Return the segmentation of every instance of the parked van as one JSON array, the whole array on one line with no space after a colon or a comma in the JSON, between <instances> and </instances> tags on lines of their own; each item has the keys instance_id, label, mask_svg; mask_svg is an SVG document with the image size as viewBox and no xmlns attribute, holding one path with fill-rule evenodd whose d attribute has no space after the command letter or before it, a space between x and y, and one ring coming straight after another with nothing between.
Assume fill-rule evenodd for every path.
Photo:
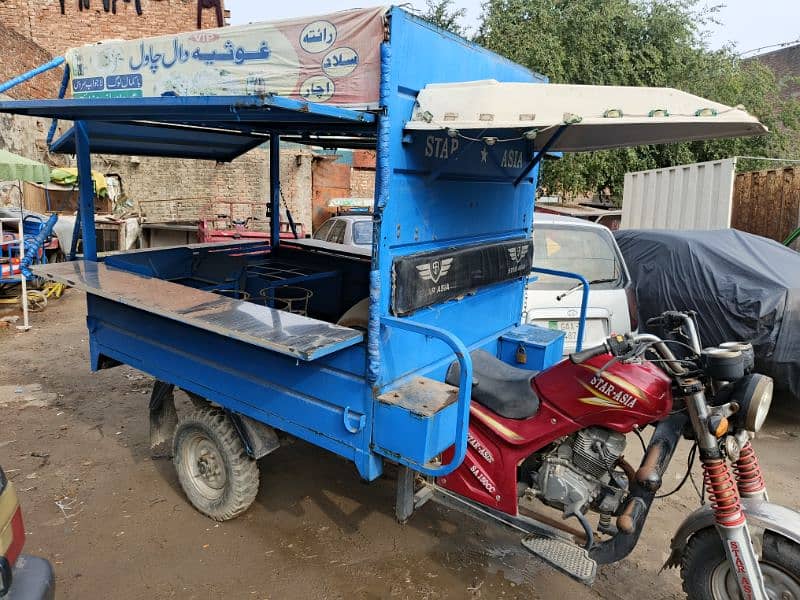
<instances>
[{"instance_id":1,"label":"parked van","mask_svg":"<svg viewBox=\"0 0 800 600\"><path fill-rule=\"evenodd\" d=\"M539 213L534 218L534 263L536 267L570 271L583 275L590 283L590 290L583 347L590 347L600 343L611 333L624 333L638 329L635 293L626 265L612 233L607 227L583 219ZM564 354L573 352L576 346L582 287L578 281L549 275L536 275L531 277L526 291L523 309L523 321L565 331Z\"/></svg>"}]
</instances>

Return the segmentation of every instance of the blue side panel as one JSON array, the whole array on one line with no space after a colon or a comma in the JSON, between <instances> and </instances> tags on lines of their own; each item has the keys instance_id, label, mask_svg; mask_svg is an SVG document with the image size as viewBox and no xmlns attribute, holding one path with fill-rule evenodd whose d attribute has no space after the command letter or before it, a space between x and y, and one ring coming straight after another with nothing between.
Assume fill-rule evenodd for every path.
<instances>
[{"instance_id":1,"label":"blue side panel","mask_svg":"<svg viewBox=\"0 0 800 600\"><path fill-rule=\"evenodd\" d=\"M536 326L529 324L524 324L511 330L500 338L498 353L500 359L519 368L541 371L550 367L561 361L563 353L564 332Z\"/></svg>"},{"instance_id":2,"label":"blue side panel","mask_svg":"<svg viewBox=\"0 0 800 600\"><path fill-rule=\"evenodd\" d=\"M363 377L364 354L362 349L352 348L339 352L336 360L321 359L312 363L302 363L290 358L198 328L194 328L156 315L88 294L87 299L92 369L101 367L101 357L115 359L208 399L230 409L273 426L354 461L362 477L371 480L381 475L381 461L369 451L372 411L371 395ZM351 367L361 362L361 376L356 376L339 366Z\"/></svg>"},{"instance_id":3,"label":"blue side panel","mask_svg":"<svg viewBox=\"0 0 800 600\"><path fill-rule=\"evenodd\" d=\"M380 226L377 237L377 278L381 285L378 310L381 316L391 315L392 262L396 257L432 250L444 251L466 245L528 238L531 234L534 196L538 170L534 171L517 186L512 185L534 154L528 140L508 138L520 135L494 131L490 134L499 140L470 139L445 132L404 132L403 128L414 112L416 95L426 84L463 82L487 79L509 82L544 83L547 79L484 49L442 31L398 9L391 10L389 80L381 102L387 107L388 131L379 128L379 146L390 169L383 175L379 167L376 187L387 186L385 207L377 207ZM485 287L457 300L440 303L405 318L443 328L460 338L469 348L486 347L496 352L498 337L519 323L525 280L520 278ZM381 364L379 386L393 386L414 372L440 378L454 355L444 344L415 333L383 328L379 352Z\"/></svg>"}]
</instances>

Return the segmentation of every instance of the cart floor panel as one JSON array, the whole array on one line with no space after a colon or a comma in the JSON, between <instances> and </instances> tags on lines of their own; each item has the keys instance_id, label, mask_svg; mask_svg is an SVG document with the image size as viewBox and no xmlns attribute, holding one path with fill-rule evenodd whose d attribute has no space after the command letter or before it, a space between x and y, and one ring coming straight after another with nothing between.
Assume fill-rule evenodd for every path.
<instances>
[{"instance_id":1,"label":"cart floor panel","mask_svg":"<svg viewBox=\"0 0 800 600\"><path fill-rule=\"evenodd\" d=\"M61 282L111 300L217 333L286 355L308 361L313 360L359 343L363 340L363 333L357 330L340 326L301 315L275 309L162 280L108 267L102 263L75 261L44 265L36 269L37 275Z\"/></svg>"}]
</instances>

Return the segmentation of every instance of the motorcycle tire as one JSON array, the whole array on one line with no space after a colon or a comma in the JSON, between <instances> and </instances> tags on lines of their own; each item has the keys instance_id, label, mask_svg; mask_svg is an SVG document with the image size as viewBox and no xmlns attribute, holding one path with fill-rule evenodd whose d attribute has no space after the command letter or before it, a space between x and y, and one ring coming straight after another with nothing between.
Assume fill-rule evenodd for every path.
<instances>
[{"instance_id":1,"label":"motorcycle tire","mask_svg":"<svg viewBox=\"0 0 800 600\"><path fill-rule=\"evenodd\" d=\"M681 564L681 574L683 589L689 600L737 600L740 596L723 547L721 538L715 528L709 528L700 531L691 537L685 551ZM800 545L767 530L764 534L762 557L760 563L765 581L765 586L770 597L778 598L787 597L800 597Z\"/></svg>"}]
</instances>

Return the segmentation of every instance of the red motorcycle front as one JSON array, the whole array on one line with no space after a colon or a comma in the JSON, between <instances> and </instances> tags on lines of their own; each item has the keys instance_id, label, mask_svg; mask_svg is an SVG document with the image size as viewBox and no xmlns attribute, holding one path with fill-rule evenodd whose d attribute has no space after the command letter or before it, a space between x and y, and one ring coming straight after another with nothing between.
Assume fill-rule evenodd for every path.
<instances>
[{"instance_id":1,"label":"red motorcycle front","mask_svg":"<svg viewBox=\"0 0 800 600\"><path fill-rule=\"evenodd\" d=\"M569 359L539 373L514 367L479 349L472 353L473 381L467 456L458 469L449 475L415 485L413 472L402 468L398 485L397 517L404 522L419 505L432 499L508 526L525 534L521 544L556 568L588 584L594 579L597 565L621 560L633 550L642 532L653 501L662 490L663 477L681 437L690 441L689 466L681 485L689 478L695 457L700 456L708 502L686 518L673 537L667 567L680 567L684 590L691 599L766 598L800 598L800 513L769 502L762 472L750 440L763 424L771 404L773 383L770 377L753 372L753 352L750 344L733 342L702 350L692 313L668 312L649 322L669 332L665 339L650 335L611 336L601 345L571 355ZM626 434L636 432L646 449L637 470L624 459ZM458 362L448 370L447 383L458 384ZM639 431L647 426L655 428L646 446ZM560 511L563 521L543 513L541 505ZM580 527L574 528L563 520L575 518Z\"/></svg>"}]
</instances>

